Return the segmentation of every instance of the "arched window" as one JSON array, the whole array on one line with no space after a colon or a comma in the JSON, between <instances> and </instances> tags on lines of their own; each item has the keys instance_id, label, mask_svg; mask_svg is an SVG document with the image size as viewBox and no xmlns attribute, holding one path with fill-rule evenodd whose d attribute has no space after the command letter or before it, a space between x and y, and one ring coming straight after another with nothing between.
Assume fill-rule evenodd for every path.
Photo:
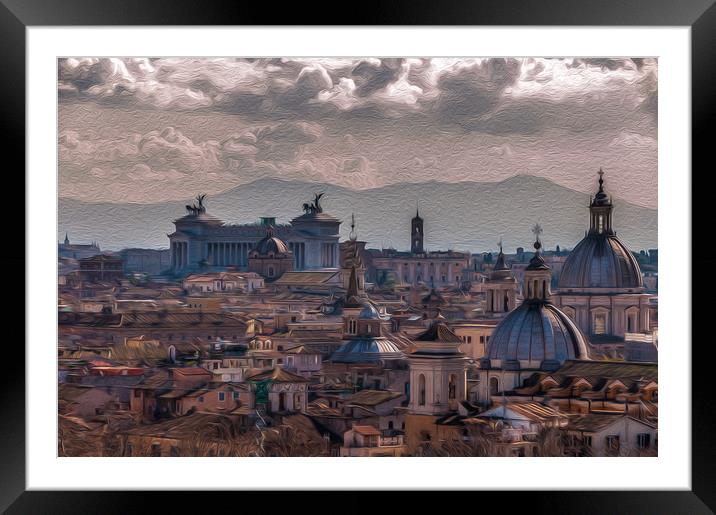
<instances>
[{"instance_id":1,"label":"arched window","mask_svg":"<svg viewBox=\"0 0 716 515\"><path fill-rule=\"evenodd\" d=\"M639 311L637 307L632 307L626 310L626 332L639 332L639 325L638 321Z\"/></svg>"},{"instance_id":2,"label":"arched window","mask_svg":"<svg viewBox=\"0 0 716 515\"><path fill-rule=\"evenodd\" d=\"M594 311L592 315L592 334L597 335L608 334L608 326L607 311L599 311Z\"/></svg>"},{"instance_id":3,"label":"arched window","mask_svg":"<svg viewBox=\"0 0 716 515\"><path fill-rule=\"evenodd\" d=\"M490 395L497 395L497 394L499 390L499 382L498 378L494 377L491 377L489 383Z\"/></svg>"},{"instance_id":4,"label":"arched window","mask_svg":"<svg viewBox=\"0 0 716 515\"><path fill-rule=\"evenodd\" d=\"M420 373L418 383L419 391L418 404L421 406L425 406L426 402L426 393L425 376Z\"/></svg>"}]
</instances>

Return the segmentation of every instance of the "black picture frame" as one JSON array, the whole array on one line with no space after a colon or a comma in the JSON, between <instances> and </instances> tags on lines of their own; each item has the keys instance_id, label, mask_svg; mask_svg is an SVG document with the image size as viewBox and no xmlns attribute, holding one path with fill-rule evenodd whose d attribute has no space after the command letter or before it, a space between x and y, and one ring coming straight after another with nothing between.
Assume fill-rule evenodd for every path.
<instances>
[{"instance_id":1,"label":"black picture frame","mask_svg":"<svg viewBox=\"0 0 716 515\"><path fill-rule=\"evenodd\" d=\"M219 0L198 2L189 0L113 0L0 0L0 46L3 56L0 83L0 119L2 156L14 158L15 170L25 169L25 28L32 26L113 25L362 25L464 25L691 26L692 114L692 168L702 173L692 173L692 234L694 242L708 241L712 201L709 187L694 187L708 172L706 165L711 145L709 128L716 122L716 0L599 0L504 0L436 2L400 0L384 4L363 3L342 14L335 4L317 2L276 4ZM672 343L692 352L692 491L623 491L471 493L466 509L477 509L491 502L551 513L713 513L716 509L716 440L712 437L716 418L711 406L710 365L715 362L711 339L698 339L696 329L705 327L712 304L708 299L698 300L698 294L710 291L708 281L716 260L706 248L692 253L692 270L707 271L701 288L692 288L692 335L685 326L683 341ZM22 275L9 273L6 279L12 299L6 306L7 348L14 347L5 357L12 362L3 368L0 421L0 509L10 513L140 513L148 510L152 499L161 502L160 513L190 507L193 501L203 503L200 496L185 493L25 491L25 360L14 334L21 304L17 292L25 291ZM15 213L9 230L4 230L4 238L13 238L13 251L0 253L3 270L17 270L25 266L24 229ZM336 509L362 513L377 506L372 494L346 492ZM412 498L427 510L452 510L444 497L415 492ZM271 494L272 503L288 501L295 507L302 503L303 496ZM267 494L241 494L244 507L265 500ZM212 503L227 496L212 493ZM689 416L689 404L683 403L684 416ZM25 189L21 179L14 192Z\"/></svg>"}]
</instances>

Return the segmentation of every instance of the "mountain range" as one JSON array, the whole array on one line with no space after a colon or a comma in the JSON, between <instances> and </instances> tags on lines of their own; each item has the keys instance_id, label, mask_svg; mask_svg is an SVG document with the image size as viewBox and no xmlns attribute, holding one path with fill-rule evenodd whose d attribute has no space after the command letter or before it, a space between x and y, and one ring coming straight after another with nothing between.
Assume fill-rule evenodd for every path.
<instances>
[{"instance_id":1,"label":"mountain range","mask_svg":"<svg viewBox=\"0 0 716 515\"><path fill-rule=\"evenodd\" d=\"M393 247L402 250L409 248L410 219L419 211L425 222L425 243L428 250L451 249L478 252L497 249L499 239L503 240L506 253L520 246L530 251L534 237L532 227L538 222L543 229L541 239L546 249L553 249L558 245L569 250L583 237L588 225L589 195L566 188L544 178L519 174L501 182L441 182L405 183L364 190L354 190L334 185L272 179L261 179L206 198L207 212L229 223L254 223L262 216L276 217L278 223L285 223L302 213L301 205L312 200L314 192L325 192L322 202L324 211L342 220L341 238L348 238L351 214L355 213L358 240L366 241L369 248ZM60 198L58 202L58 240L62 240L67 231L73 244L98 241L103 250L117 250L128 247L168 248L167 234L174 232L172 221L184 215L189 200L149 204L96 203ZM657 211L620 200L615 194L613 224L619 238L633 251L657 247Z\"/></svg>"}]
</instances>

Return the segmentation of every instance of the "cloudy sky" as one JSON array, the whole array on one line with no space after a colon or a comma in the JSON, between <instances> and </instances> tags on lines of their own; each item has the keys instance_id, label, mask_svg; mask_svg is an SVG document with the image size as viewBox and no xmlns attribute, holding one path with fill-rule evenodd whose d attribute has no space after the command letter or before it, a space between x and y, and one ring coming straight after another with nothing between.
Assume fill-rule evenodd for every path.
<instances>
[{"instance_id":1,"label":"cloudy sky","mask_svg":"<svg viewBox=\"0 0 716 515\"><path fill-rule=\"evenodd\" d=\"M538 175L584 193L593 191L596 170L604 168L613 194L630 202L655 209L657 202L657 62L652 59L459 59L297 58L275 59L154 59L66 58L58 62L59 128L59 196L87 201L150 203L191 198L199 191L213 194L265 177L316 182L329 182L355 189L367 189L400 182L451 181L499 181L518 174Z\"/></svg>"}]
</instances>

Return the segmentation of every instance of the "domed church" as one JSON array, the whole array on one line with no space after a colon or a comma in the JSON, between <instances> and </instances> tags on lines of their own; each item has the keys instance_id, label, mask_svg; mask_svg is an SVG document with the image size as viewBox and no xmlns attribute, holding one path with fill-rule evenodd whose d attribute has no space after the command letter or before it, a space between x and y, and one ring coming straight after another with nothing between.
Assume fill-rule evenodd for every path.
<instances>
[{"instance_id":1,"label":"domed church","mask_svg":"<svg viewBox=\"0 0 716 515\"><path fill-rule=\"evenodd\" d=\"M505 316L495 329L488 343L484 356L479 363L478 401L487 405L491 404L492 398L501 392L511 390L522 385L523 381L537 371L551 372L557 370L567 360L590 359L587 340L574 322L563 312L551 302L551 272L540 252L539 225L534 229L537 236L534 246L536 251L525 271L523 289L525 297L522 304Z\"/></svg>"},{"instance_id":2,"label":"domed church","mask_svg":"<svg viewBox=\"0 0 716 515\"><path fill-rule=\"evenodd\" d=\"M257 242L253 249L249 252L248 259L248 270L252 272L256 272L270 282L279 278L286 272L293 271L293 264L294 260L292 252L284 241L274 235L274 229L270 224L267 228L265 237Z\"/></svg>"},{"instance_id":3,"label":"domed church","mask_svg":"<svg viewBox=\"0 0 716 515\"><path fill-rule=\"evenodd\" d=\"M649 301L652 296L645 293L641 271L637 261L631 252L618 238L612 222L613 205L611 199L604 190L603 172L600 168L597 193L590 201L590 227L585 236L572 251L565 262L558 283L558 290L554 297L554 303L575 322L594 344L607 344L622 341L626 333L644 333L649 331Z\"/></svg>"}]
</instances>

